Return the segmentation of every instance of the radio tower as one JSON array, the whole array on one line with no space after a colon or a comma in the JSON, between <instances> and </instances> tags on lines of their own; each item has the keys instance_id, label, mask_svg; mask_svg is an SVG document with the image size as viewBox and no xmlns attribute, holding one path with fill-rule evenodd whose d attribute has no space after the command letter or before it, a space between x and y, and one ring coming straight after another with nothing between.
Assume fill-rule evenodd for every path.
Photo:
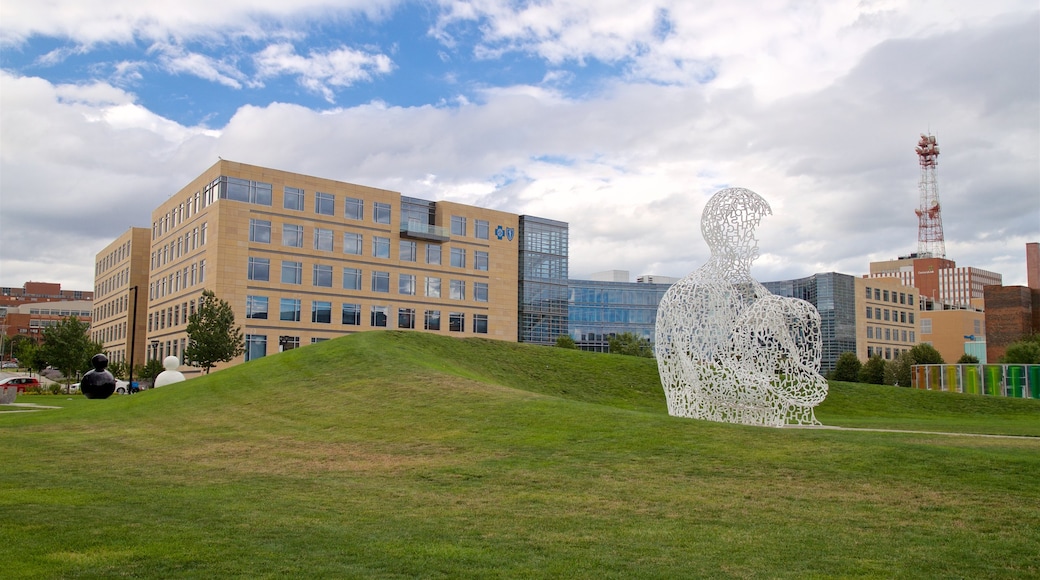
<instances>
[{"instance_id":1,"label":"radio tower","mask_svg":"<svg viewBox=\"0 0 1040 580\"><path fill-rule=\"evenodd\" d=\"M935 137L929 134L921 134L916 150L921 168L921 173L919 185L920 197L920 205L916 212L919 219L918 248L918 257L945 258L945 245L942 224L937 182L937 158L939 154L939 148Z\"/></svg>"}]
</instances>

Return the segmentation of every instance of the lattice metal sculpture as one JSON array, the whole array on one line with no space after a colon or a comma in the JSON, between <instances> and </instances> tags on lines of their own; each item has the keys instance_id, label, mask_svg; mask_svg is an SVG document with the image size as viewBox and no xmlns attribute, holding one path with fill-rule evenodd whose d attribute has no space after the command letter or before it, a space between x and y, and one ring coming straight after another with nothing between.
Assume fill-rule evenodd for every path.
<instances>
[{"instance_id":1,"label":"lattice metal sculpture","mask_svg":"<svg viewBox=\"0 0 1040 580\"><path fill-rule=\"evenodd\" d=\"M812 304L798 299L775 296L751 277L750 266L759 253L753 232L762 218L773 213L767 202L755 192L741 188L728 188L715 193L706 206L701 219L701 231L713 254L707 263L672 286L661 301L657 313L655 353L670 415L715 421L777 427L787 424L819 425L812 409L826 397L827 383L819 373L822 350L819 313Z\"/></svg>"}]
</instances>

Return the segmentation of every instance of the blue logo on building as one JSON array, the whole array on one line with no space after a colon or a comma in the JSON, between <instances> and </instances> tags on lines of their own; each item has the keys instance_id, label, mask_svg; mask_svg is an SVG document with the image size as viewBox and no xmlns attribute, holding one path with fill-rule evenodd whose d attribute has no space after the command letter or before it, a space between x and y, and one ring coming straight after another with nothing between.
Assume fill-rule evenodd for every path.
<instances>
[{"instance_id":1,"label":"blue logo on building","mask_svg":"<svg viewBox=\"0 0 1040 580\"><path fill-rule=\"evenodd\" d=\"M505 228L500 225L496 227L495 232L497 239L502 240L504 236L508 241L512 241L514 237L515 233L514 228Z\"/></svg>"}]
</instances>

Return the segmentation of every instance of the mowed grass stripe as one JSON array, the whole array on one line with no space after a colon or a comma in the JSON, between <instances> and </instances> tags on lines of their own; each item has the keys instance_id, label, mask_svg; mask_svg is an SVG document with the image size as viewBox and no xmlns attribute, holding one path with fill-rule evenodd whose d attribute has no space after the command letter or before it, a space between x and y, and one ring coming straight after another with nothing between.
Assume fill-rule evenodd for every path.
<instances>
[{"instance_id":1,"label":"mowed grass stripe","mask_svg":"<svg viewBox=\"0 0 1040 580\"><path fill-rule=\"evenodd\" d=\"M0 417L0 540L9 549L5 577L139 576L144 577L835 577L1027 577L1039 574L1040 439L1004 440L910 434L762 429L667 417L652 360L409 333L363 333L273 356L174 386L104 401L38 396L65 409ZM973 414L972 397L837 383L818 414L825 423L957 426L971 423L987 431L1040 435L1035 402L985 399Z\"/></svg>"}]
</instances>

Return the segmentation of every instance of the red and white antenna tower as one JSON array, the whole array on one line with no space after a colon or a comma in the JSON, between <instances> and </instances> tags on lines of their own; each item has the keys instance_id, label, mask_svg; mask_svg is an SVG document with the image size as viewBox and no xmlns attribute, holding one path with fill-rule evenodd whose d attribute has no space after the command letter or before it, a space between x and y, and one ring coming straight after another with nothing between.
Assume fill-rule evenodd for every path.
<instances>
[{"instance_id":1,"label":"red and white antenna tower","mask_svg":"<svg viewBox=\"0 0 1040 580\"><path fill-rule=\"evenodd\" d=\"M920 197L920 205L916 212L919 219L918 246L918 257L945 258L945 245L942 224L937 182L937 158L939 154L939 148L936 142L936 138L930 134L921 134L916 150L921 168L921 173L919 185Z\"/></svg>"}]
</instances>

